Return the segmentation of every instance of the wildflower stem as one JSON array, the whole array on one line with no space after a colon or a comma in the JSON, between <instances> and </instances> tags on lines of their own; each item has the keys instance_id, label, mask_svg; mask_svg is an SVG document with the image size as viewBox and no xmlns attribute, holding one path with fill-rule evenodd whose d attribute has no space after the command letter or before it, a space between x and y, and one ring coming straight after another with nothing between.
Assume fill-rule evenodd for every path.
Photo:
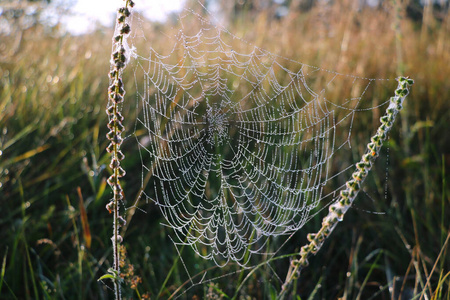
<instances>
[{"instance_id":1,"label":"wildflower stem","mask_svg":"<svg viewBox=\"0 0 450 300\"><path fill-rule=\"evenodd\" d=\"M113 191L113 199L108 203L106 207L109 212L113 212L113 234L112 238L113 250L113 270L112 268L115 299L121 299L120 272L120 258L119 250L122 238L119 234L119 227L124 224L124 219L120 214L119 204L124 197L123 190L119 179L125 175L125 171L121 168L120 163L124 158L124 156L120 149L122 142L122 133L125 127L122 125L123 119L121 112L121 106L124 99L125 91L121 76L126 64L126 57L125 40L130 31L130 26L127 22L127 19L130 15L130 10L134 5L133 1L129 0L125 0L125 5L118 10L116 22L116 29L113 41L113 48L111 60L111 69L109 74L110 84L108 91L108 96L109 100L106 112L109 119L108 125L109 131L107 134L110 143L106 150L111 154L111 160L110 167L112 171L112 175L107 180Z\"/></svg>"},{"instance_id":2,"label":"wildflower stem","mask_svg":"<svg viewBox=\"0 0 450 300\"><path fill-rule=\"evenodd\" d=\"M356 164L356 169L353 173L351 179L346 182L346 187L342 190L334 203L329 206L329 211L322 221L322 228L316 233L310 233L307 237L309 243L302 247L299 253L299 257L292 260L286 278L279 295L279 299L284 299L289 288L293 281L299 276L300 270L308 265L308 256L315 254L319 251L325 240L331 233L339 222L342 221L344 216L354 201L359 191L362 184L372 167L375 160L379 155L382 145L391 129L396 116L401 109L404 101L409 92L409 88L414 82L412 79L401 77L397 79L398 85L395 91L395 96L390 98L390 104L384 116L380 118L381 123L375 135L371 139L367 146L367 151L362 157L361 161Z\"/></svg>"}]
</instances>

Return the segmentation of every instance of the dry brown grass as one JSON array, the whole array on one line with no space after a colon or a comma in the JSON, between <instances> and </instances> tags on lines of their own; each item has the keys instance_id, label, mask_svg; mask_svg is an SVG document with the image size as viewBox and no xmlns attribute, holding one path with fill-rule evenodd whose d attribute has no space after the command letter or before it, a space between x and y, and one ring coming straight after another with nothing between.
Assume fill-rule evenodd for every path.
<instances>
[{"instance_id":1,"label":"dry brown grass","mask_svg":"<svg viewBox=\"0 0 450 300\"><path fill-rule=\"evenodd\" d=\"M325 250L305 275L298 291L307 295L320 280L323 284L321 298L329 299L351 294L356 295L365 275L346 277L345 272L365 272L354 262L370 256L373 251L384 250L387 258L370 278L371 289L366 295L382 286L386 288L383 295L390 295L387 288L390 279L402 286L420 286L418 278L429 283L428 296L442 286L444 299L448 298L448 277L444 278L450 268L448 249L444 244L449 226L448 173L450 162L448 123L450 116L450 19L448 11L441 11L438 17L430 13L426 14L425 22L410 20L403 6L398 13L388 1L381 9L358 9L349 1L334 1L340 5L320 5L309 11L295 11L281 19L274 19L272 12L246 13L237 16L227 25L230 32L266 50L305 63L344 73L374 78L392 78L402 75L413 77L415 83L390 140L388 189L389 197L383 204L385 185L376 180L386 178L385 164L373 171L376 179L367 182L368 189L382 202L370 203L368 210L387 212L382 216L355 209L352 216L334 234ZM108 175L100 166L109 162L105 150L107 86L112 32L106 31L80 37L59 37L47 33L41 27L27 29L18 35L0 37L0 181L1 216L0 223L1 257L6 262L0 298L57 298L64 294L67 298L107 298L107 289L95 283L101 271L107 271L110 221L104 208L110 195L105 190L104 178ZM130 244L128 255L143 279L141 290L157 293L177 256L154 210L136 217L131 223L125 241ZM92 246L89 252L83 251L81 236L72 222L80 221L80 211L65 202L78 203L76 189L79 185L85 199L87 216L92 232ZM126 192L133 197L140 184L141 168L137 147L126 144ZM169 25L151 24L145 31L155 48L165 49L163 32L170 33ZM242 294L254 295L267 294L267 272L243 288ZM177 266L167 286L168 293L183 285L184 268ZM129 91L124 109L128 129L133 130L134 95ZM221 289L233 293L236 285L229 282ZM205 261L192 258L192 264L203 266ZM313 220L306 230L316 230ZM393 90L385 90L379 97L390 94ZM385 269L393 274L393 279L387 277ZM126 84L134 86L132 77ZM366 136L372 134L373 124Z\"/></svg>"}]
</instances>

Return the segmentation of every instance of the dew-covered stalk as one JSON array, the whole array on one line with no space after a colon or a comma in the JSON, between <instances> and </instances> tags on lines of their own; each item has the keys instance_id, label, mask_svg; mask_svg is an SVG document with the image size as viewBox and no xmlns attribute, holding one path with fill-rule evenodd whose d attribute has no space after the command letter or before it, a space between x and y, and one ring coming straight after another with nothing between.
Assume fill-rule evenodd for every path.
<instances>
[{"instance_id":1,"label":"dew-covered stalk","mask_svg":"<svg viewBox=\"0 0 450 300\"><path fill-rule=\"evenodd\" d=\"M120 162L125 158L120 149L123 140L122 135L124 128L122 123L124 118L121 114L122 105L125 93L122 77L122 73L126 63L126 38L130 31L130 27L128 20L131 13L131 9L134 5L133 1L129 0L125 0L125 5L118 10L116 22L116 29L114 34L111 61L111 69L109 74L110 82L108 93L108 104L106 112L109 120L108 125L109 131L107 137L110 142L106 150L111 154L111 160L110 167L112 171L112 175L107 180L113 191L113 197L106 207L109 212L113 214L113 234L112 238L113 250L113 267L110 271L114 285L115 299L121 299L120 272L120 265L119 248L123 238L119 234L119 227L124 224L124 219L120 214L119 205L123 198L123 190L119 179L125 175L124 169L120 166Z\"/></svg>"},{"instance_id":2,"label":"dew-covered stalk","mask_svg":"<svg viewBox=\"0 0 450 300\"><path fill-rule=\"evenodd\" d=\"M355 199L360 189L362 184L372 167L375 160L379 155L383 143L387 138L388 133L391 129L397 114L402 109L403 101L409 92L409 88L414 82L412 79L401 77L397 79L398 85L395 91L395 96L391 97L389 105L384 116L380 118L381 123L375 135L371 139L367 146L367 151L362 157L361 161L356 164L356 169L352 175L352 179L347 181L345 189L341 190L340 194L337 200L329 207L329 211L322 221L322 228L316 233L310 233L307 237L309 243L302 247L299 253L299 257L292 260L285 281L280 292L279 298L283 299L289 287L294 279L298 278L301 268L308 266L308 256L315 254L319 251L325 240L335 228L338 222L342 221L345 214L351 206Z\"/></svg>"}]
</instances>

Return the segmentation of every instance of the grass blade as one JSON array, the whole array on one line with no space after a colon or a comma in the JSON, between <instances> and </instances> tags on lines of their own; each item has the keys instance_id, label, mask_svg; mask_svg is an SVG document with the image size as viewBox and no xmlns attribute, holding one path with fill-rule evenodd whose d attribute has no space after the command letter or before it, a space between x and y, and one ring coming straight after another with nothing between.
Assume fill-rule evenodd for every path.
<instances>
[{"instance_id":1,"label":"grass blade","mask_svg":"<svg viewBox=\"0 0 450 300\"><path fill-rule=\"evenodd\" d=\"M1 295L1 291L4 279L5 272L6 266L6 259L8 251L8 247L6 250L6 252L3 259L1 271L0 278L0 293Z\"/></svg>"},{"instance_id":2,"label":"grass blade","mask_svg":"<svg viewBox=\"0 0 450 300\"><path fill-rule=\"evenodd\" d=\"M90 250L92 238L86 210L84 206L83 198L80 187L78 187L77 190L79 198L80 216L82 225L84 240L85 238L86 246Z\"/></svg>"}]
</instances>

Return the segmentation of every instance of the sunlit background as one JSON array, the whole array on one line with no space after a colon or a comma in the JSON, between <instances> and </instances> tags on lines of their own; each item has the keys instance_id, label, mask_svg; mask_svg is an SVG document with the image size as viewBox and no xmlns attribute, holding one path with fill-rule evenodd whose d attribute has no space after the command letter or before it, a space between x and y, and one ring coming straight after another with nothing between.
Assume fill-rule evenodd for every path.
<instances>
[{"instance_id":1,"label":"sunlit background","mask_svg":"<svg viewBox=\"0 0 450 300\"><path fill-rule=\"evenodd\" d=\"M97 22L104 26L110 26L113 24L117 8L124 2L121 0L99 0L95 1L89 0L78 0L71 8L71 15L64 19L63 21L68 30L73 33L79 33L89 31L87 24L94 24ZM139 1L139 9L148 19L161 22L165 20L168 14L176 12L181 10L184 2L184 0L166 0L162 1L148 0Z\"/></svg>"},{"instance_id":2,"label":"sunlit background","mask_svg":"<svg viewBox=\"0 0 450 300\"><path fill-rule=\"evenodd\" d=\"M31 18L37 14L39 9L45 6L45 11L39 17L41 21L53 26L60 22L63 31L67 31L73 34L82 34L92 32L96 26L112 27L117 9L124 2L121 0L55 0L48 3L45 1L31 1L25 5L26 1L4 1L0 5L0 15L15 7L19 8L23 6L25 18ZM139 9L148 19L163 22L169 14L181 10L184 0L166 0L162 1L148 0L139 1ZM10 31L9 25L3 20L0 29L5 33Z\"/></svg>"}]
</instances>

